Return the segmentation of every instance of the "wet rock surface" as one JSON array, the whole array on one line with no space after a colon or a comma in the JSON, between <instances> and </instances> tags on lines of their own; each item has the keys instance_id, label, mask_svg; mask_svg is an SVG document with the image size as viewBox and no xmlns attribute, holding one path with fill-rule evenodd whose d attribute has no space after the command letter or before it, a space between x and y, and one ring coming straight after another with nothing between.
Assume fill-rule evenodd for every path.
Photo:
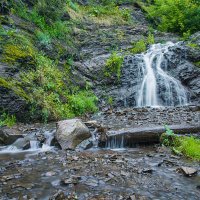
<instances>
[{"instance_id":1,"label":"wet rock surface","mask_svg":"<svg viewBox=\"0 0 200 200\"><path fill-rule=\"evenodd\" d=\"M200 69L193 64L200 59L196 54L199 55L199 47L195 50L188 47L186 43L180 42L169 48L167 52L165 52L161 63L161 69L168 75L181 83L185 88L189 103L198 104L200 97L200 90L199 86L200 80ZM112 96L114 101L114 105L119 107L136 106L138 105L138 97L140 93L141 86L147 72L144 69L145 63L142 54L133 55L129 55L125 56L124 61L121 72L121 77L119 82L112 82L112 84L108 84L107 87L102 89L103 95ZM176 85L171 82L171 89L172 94L169 95L167 86L166 86L164 78L160 76L159 71L154 69L155 73L156 81L156 86L158 101L158 105L162 105L167 106L172 104L169 104L170 98L173 98L173 106L179 105L179 96L177 96ZM160 62L158 57L152 61L153 68L156 68L156 63ZM105 106L106 102L101 103ZM193 53L192 55L191 50ZM98 93L101 94L101 92Z\"/></svg>"},{"instance_id":2,"label":"wet rock surface","mask_svg":"<svg viewBox=\"0 0 200 200\"><path fill-rule=\"evenodd\" d=\"M200 110L199 106L186 106L184 107L160 107L154 108L150 107L138 108L113 109L108 109L104 111L93 116L93 119L97 120L100 124L102 124L109 129L114 130L125 128L149 127L151 127L169 125L178 125L199 126L200 116Z\"/></svg>"},{"instance_id":3,"label":"wet rock surface","mask_svg":"<svg viewBox=\"0 0 200 200\"><path fill-rule=\"evenodd\" d=\"M194 176L196 175L198 171L196 169L189 167L180 167L182 168L178 168L177 171L184 174L184 175L189 177Z\"/></svg>"},{"instance_id":4,"label":"wet rock surface","mask_svg":"<svg viewBox=\"0 0 200 200\"><path fill-rule=\"evenodd\" d=\"M18 138L22 138L23 136L23 135L20 130L14 128L2 127L0 129L0 144L3 145L9 145L16 141Z\"/></svg>"},{"instance_id":5,"label":"wet rock surface","mask_svg":"<svg viewBox=\"0 0 200 200\"><path fill-rule=\"evenodd\" d=\"M87 199L110 199L115 200L122 199L126 200L131 199L188 199L195 200L199 199L200 192L198 188L200 184L200 178L199 173L189 178L176 171L177 168L186 167L191 167L199 170L199 163L186 160L180 157L174 156L168 151L164 149L162 150L155 147L142 147L144 148L126 149L119 151L95 149L81 152L69 151L42 152L38 154L31 153L11 154L0 154L0 185L1 191L0 198L4 200L15 198L34 199L78 199L82 200Z\"/></svg>"}]
</instances>

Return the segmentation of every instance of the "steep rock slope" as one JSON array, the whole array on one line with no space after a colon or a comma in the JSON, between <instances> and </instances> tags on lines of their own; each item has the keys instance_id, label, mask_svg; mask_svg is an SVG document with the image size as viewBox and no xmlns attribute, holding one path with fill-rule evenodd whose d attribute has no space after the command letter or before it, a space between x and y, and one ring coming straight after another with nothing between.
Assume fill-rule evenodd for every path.
<instances>
[{"instance_id":1,"label":"steep rock slope","mask_svg":"<svg viewBox=\"0 0 200 200\"><path fill-rule=\"evenodd\" d=\"M81 107L76 107L78 101L74 101L73 97L67 98L62 93L66 90L74 95L74 87L78 87L81 89L90 88L94 90L99 99L100 105L107 106L109 97L113 98L114 105L123 106L125 98L128 106L135 106L135 101L137 74L137 67L131 66L129 61L135 58L131 55L130 50L135 42L148 38L149 33L153 34L156 43L171 41L175 42L179 41L179 37L173 34L156 31L149 28L150 25L146 19L144 14L138 4L129 3L119 4L116 11L111 15L99 16L98 11L94 10L88 1L78 1L79 5L78 9L76 8L68 7L62 19L69 30L64 34L64 38L56 37L50 38L41 33L41 26L31 21L16 13L11 12L11 6L6 4L2 4L1 29L0 42L1 46L0 53L0 103L1 113L5 111L11 114L16 115L18 119L25 120L40 119L45 115L53 115L52 119L71 117L77 114L75 111ZM169 72L177 78L191 91L192 97L192 102L199 102L199 70L194 64L198 65L199 60L199 47L192 48L189 41L176 48L171 50L176 63L175 65L170 58ZM26 80L32 77L27 75L25 84L21 78L21 73L30 75L33 70L37 71L38 59L41 55L54 64L49 70L39 78L39 82L42 81L42 86L46 96L43 98L39 97L40 87L36 92L32 89L30 84L35 84L38 88L37 79L30 83ZM25 49L26 54L21 55L12 62L5 62L5 46L10 39L19 37L17 36L22 35L22 43L28 38L31 44L27 43L32 49ZM115 76L105 77L104 71L105 63L114 50L117 54L130 55L125 57L121 72L121 78L119 82ZM47 81L48 83L50 78L52 84L44 84L43 76L48 74L53 74ZM191 37L191 42L199 45L199 35ZM27 3L30 13L35 1L23 1ZM73 112L67 107L72 101ZM53 100L45 97L54 94ZM57 99L57 93L59 97L58 104L54 104ZM34 116L29 117L34 108ZM10 49L8 53L17 54ZM71 111L74 115L65 115ZM61 74L62 74L61 85L59 88ZM58 110L65 110L60 114ZM84 108L83 112L90 111ZM55 83L51 80L59 80ZM123 97L124 91L127 96ZM43 110L42 116L39 112ZM46 112L51 109L50 113Z\"/></svg>"}]
</instances>

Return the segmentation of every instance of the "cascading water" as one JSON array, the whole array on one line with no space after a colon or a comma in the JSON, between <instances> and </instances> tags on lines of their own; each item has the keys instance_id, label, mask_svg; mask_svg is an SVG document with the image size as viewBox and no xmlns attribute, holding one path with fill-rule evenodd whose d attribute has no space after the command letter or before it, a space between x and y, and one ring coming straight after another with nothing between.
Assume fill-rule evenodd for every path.
<instances>
[{"instance_id":1,"label":"cascading water","mask_svg":"<svg viewBox=\"0 0 200 200\"><path fill-rule=\"evenodd\" d=\"M45 138L45 140L41 145L40 140L39 142L35 136L35 133L33 133L24 138L20 138L18 139L12 144L8 146L3 146L5 147L0 148L0 154L3 153L17 153L27 151L39 151L37 152L44 151L42 152L47 151L53 150L53 148L51 145L51 143L54 137L55 131L56 130L52 131L44 131L43 134ZM25 145L30 146L30 147L25 148L24 149Z\"/></svg>"},{"instance_id":2,"label":"cascading water","mask_svg":"<svg viewBox=\"0 0 200 200\"><path fill-rule=\"evenodd\" d=\"M190 100L190 94L188 90L183 86L179 80L173 77L179 77L177 73L173 73L174 70L181 61L184 57L177 58L175 50L179 47L179 43L175 44L171 42L169 42L165 44L155 44L150 47L145 53L125 57L125 66L122 70L121 87L119 91L122 97L122 100L124 107L130 106L143 107L147 106L151 107L172 106L183 106L189 104ZM126 137L122 134L115 134L107 137L106 145L105 146L112 149L114 148L135 147L136 141ZM139 122L137 125L143 124L143 122Z\"/></svg>"},{"instance_id":3,"label":"cascading water","mask_svg":"<svg viewBox=\"0 0 200 200\"><path fill-rule=\"evenodd\" d=\"M125 147L124 144L125 146L124 141L124 135L116 135L112 137L109 137L107 141L106 140L106 145L104 145L108 148L113 149L119 148L123 148Z\"/></svg>"},{"instance_id":4,"label":"cascading water","mask_svg":"<svg viewBox=\"0 0 200 200\"><path fill-rule=\"evenodd\" d=\"M188 102L188 97L187 92L183 85L177 80L168 74L163 68L166 68L167 64L165 58L165 54L168 53L170 47L172 47L176 44L169 42L166 44L155 44L151 46L147 52L140 55L138 55L142 57L143 63L140 70L143 75L143 79L140 87L137 102L137 107L150 106L165 106L186 105ZM162 91L158 91L158 85L162 85ZM161 100L159 92L160 93L164 94L164 99Z\"/></svg>"},{"instance_id":5,"label":"cascading water","mask_svg":"<svg viewBox=\"0 0 200 200\"><path fill-rule=\"evenodd\" d=\"M34 140L31 140L30 143L30 149L35 150L37 150L39 147L39 142Z\"/></svg>"}]
</instances>

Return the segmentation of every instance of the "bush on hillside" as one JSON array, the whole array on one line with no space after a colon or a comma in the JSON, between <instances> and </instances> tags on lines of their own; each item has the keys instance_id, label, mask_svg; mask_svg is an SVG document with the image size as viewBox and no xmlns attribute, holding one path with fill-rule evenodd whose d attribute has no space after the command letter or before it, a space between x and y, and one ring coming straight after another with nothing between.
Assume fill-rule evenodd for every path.
<instances>
[{"instance_id":1,"label":"bush on hillside","mask_svg":"<svg viewBox=\"0 0 200 200\"><path fill-rule=\"evenodd\" d=\"M200 30L200 1L198 0L155 0L153 5L146 7L146 11L147 11L150 18L154 20L154 21L158 27L159 30L164 31L169 31L177 33L184 35L184 33L193 33L199 30Z\"/></svg>"},{"instance_id":2,"label":"bush on hillside","mask_svg":"<svg viewBox=\"0 0 200 200\"><path fill-rule=\"evenodd\" d=\"M39 0L36 6L37 9L39 14L45 18L45 20L49 22L54 21L60 20L66 11L65 9L66 7L66 0Z\"/></svg>"}]
</instances>

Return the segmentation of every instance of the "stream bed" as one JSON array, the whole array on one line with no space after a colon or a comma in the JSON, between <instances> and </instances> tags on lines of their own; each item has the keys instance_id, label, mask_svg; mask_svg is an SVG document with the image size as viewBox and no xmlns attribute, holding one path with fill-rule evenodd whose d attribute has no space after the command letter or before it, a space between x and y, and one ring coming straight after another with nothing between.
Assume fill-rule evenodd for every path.
<instances>
[{"instance_id":1,"label":"stream bed","mask_svg":"<svg viewBox=\"0 0 200 200\"><path fill-rule=\"evenodd\" d=\"M196 200L200 199L200 174L193 177L186 177L176 170L182 166L193 167L200 171L200 166L198 162L193 162L189 160L172 155L170 151L164 147L154 146L141 147L129 149L92 149L78 152L74 151L62 151L55 148L48 151L23 151L16 153L0 152L0 200L15 199L39 199L43 200L50 199L78 199L82 200L89 199L111 199L115 200L122 199L128 200L137 199L175 199Z\"/></svg>"}]
</instances>

